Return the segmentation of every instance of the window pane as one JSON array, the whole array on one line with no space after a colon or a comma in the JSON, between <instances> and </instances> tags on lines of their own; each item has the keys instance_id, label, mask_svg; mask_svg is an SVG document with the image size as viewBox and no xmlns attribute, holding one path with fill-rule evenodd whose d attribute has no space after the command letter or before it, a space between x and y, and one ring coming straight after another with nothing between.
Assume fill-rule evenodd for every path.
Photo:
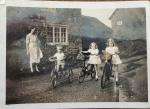
<instances>
[{"instance_id":1,"label":"window pane","mask_svg":"<svg viewBox=\"0 0 150 109\"><path fill-rule=\"evenodd\" d=\"M67 28L63 27L61 29L61 42L65 42L66 40L66 29Z\"/></svg>"},{"instance_id":2,"label":"window pane","mask_svg":"<svg viewBox=\"0 0 150 109\"><path fill-rule=\"evenodd\" d=\"M122 25L122 20L118 20L120 21L117 21L117 25L120 26Z\"/></svg>"},{"instance_id":3,"label":"window pane","mask_svg":"<svg viewBox=\"0 0 150 109\"><path fill-rule=\"evenodd\" d=\"M53 42L53 27L47 27L47 38L48 42Z\"/></svg>"},{"instance_id":4,"label":"window pane","mask_svg":"<svg viewBox=\"0 0 150 109\"><path fill-rule=\"evenodd\" d=\"M55 40L56 44L58 42L60 42L59 33L60 28L59 27L55 27Z\"/></svg>"},{"instance_id":5,"label":"window pane","mask_svg":"<svg viewBox=\"0 0 150 109\"><path fill-rule=\"evenodd\" d=\"M58 25L60 26L56 25L58 26L50 26L50 25L45 29L47 29L46 32L47 42L51 43L55 43L53 44L58 43L66 43L67 41L67 28L64 26Z\"/></svg>"}]
</instances>

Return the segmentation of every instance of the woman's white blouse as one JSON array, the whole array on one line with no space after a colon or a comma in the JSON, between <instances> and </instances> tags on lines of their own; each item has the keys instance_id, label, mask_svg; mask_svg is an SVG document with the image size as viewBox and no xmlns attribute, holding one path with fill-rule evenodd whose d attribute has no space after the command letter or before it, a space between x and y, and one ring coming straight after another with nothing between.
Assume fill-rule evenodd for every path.
<instances>
[{"instance_id":1,"label":"woman's white blouse","mask_svg":"<svg viewBox=\"0 0 150 109\"><path fill-rule=\"evenodd\" d=\"M26 37L26 45L28 46L26 46L29 53L30 59L30 63L39 63L41 58L43 57L43 54L40 48L40 44L38 39L36 35L32 35L30 32Z\"/></svg>"}]
</instances>

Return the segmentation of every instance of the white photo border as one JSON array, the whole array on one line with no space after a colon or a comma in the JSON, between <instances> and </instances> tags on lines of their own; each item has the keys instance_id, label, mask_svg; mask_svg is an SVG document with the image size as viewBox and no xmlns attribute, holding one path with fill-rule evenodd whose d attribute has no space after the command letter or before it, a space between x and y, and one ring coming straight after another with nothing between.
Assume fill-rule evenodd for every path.
<instances>
[{"instance_id":1,"label":"white photo border","mask_svg":"<svg viewBox=\"0 0 150 109\"><path fill-rule=\"evenodd\" d=\"M148 93L148 102L82 102L62 103L48 103L24 104L20 104L6 105L6 22L6 9L8 6L23 7L29 7L48 8L87 8L91 9L96 8L102 9L117 8L138 8L142 7L146 9L146 24L147 30L146 28L147 36L146 35L147 43L147 57L148 85L148 92L150 92L150 45L150 2L148 1L124 1L104 2L78 2L72 1L68 2L64 1L36 1L18 0L6 0L5 3L6 4L0 5L0 17L1 15L0 19L0 51L1 49L0 56L0 103L0 109L40 109L59 108L149 108L150 106L150 93Z\"/></svg>"},{"instance_id":2,"label":"white photo border","mask_svg":"<svg viewBox=\"0 0 150 109\"><path fill-rule=\"evenodd\" d=\"M5 2L5 0L0 0L0 4L4 4Z\"/></svg>"}]
</instances>

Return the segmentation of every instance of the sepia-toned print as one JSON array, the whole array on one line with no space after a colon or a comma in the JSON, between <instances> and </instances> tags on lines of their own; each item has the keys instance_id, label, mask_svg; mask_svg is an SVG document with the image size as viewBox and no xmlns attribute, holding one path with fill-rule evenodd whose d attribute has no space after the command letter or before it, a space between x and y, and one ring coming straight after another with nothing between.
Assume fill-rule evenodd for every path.
<instances>
[{"instance_id":1,"label":"sepia-toned print","mask_svg":"<svg viewBox=\"0 0 150 109\"><path fill-rule=\"evenodd\" d=\"M5 0L0 0L0 4L4 4Z\"/></svg>"},{"instance_id":2,"label":"sepia-toned print","mask_svg":"<svg viewBox=\"0 0 150 109\"><path fill-rule=\"evenodd\" d=\"M54 103L87 102L148 102L147 54L146 33L146 17L145 8L124 8L108 9L64 8L49 8L15 7L7 6L7 38L6 45L7 43L6 58L6 104L38 103Z\"/></svg>"}]
</instances>

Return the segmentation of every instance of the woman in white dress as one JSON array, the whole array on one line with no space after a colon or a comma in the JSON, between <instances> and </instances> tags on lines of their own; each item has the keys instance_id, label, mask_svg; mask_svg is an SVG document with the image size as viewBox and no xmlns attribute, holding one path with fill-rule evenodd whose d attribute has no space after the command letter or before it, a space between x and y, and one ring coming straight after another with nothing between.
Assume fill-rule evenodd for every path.
<instances>
[{"instance_id":1,"label":"woman in white dress","mask_svg":"<svg viewBox=\"0 0 150 109\"><path fill-rule=\"evenodd\" d=\"M119 50L115 43L113 39L112 40L111 38L107 40L107 46L105 50L105 51L111 55L112 56L110 60L106 60L108 61L114 66L115 74L115 80L117 85L118 83L118 65L122 63L122 62L118 54L119 54Z\"/></svg>"},{"instance_id":2,"label":"woman in white dress","mask_svg":"<svg viewBox=\"0 0 150 109\"><path fill-rule=\"evenodd\" d=\"M29 56L30 60L30 69L32 73L34 71L33 64L35 64L35 69L38 73L39 71L38 66L37 66L39 62L40 64L40 60L43 56L42 52L40 48L40 42L36 34L37 34L37 30L36 32L35 28L32 28L30 33L28 35L27 33L26 40L26 45L27 55Z\"/></svg>"},{"instance_id":3,"label":"woman in white dress","mask_svg":"<svg viewBox=\"0 0 150 109\"><path fill-rule=\"evenodd\" d=\"M88 64L93 64L95 68L96 72L95 79L98 80L98 71L100 71L99 66L97 65L101 64L101 60L99 54L99 50L96 43L94 42L93 41L90 45L89 50L87 51L81 51L84 53L90 53L90 58L89 56Z\"/></svg>"}]
</instances>

